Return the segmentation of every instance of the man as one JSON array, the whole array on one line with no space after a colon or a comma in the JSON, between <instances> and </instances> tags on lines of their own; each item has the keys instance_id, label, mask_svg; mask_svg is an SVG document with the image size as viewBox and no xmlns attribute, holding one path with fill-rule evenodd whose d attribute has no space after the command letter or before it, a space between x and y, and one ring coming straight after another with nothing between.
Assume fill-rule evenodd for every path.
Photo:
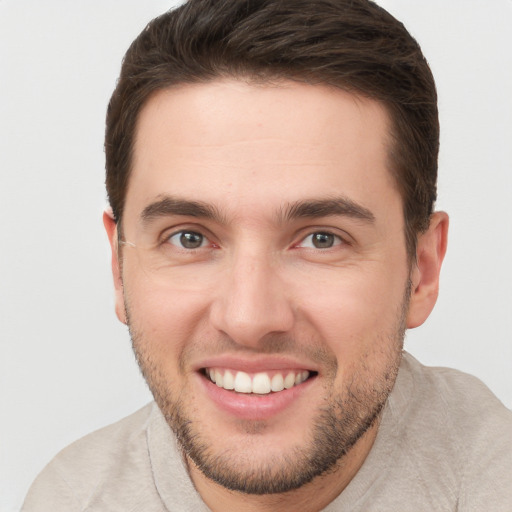
<instances>
[{"instance_id":1,"label":"man","mask_svg":"<svg viewBox=\"0 0 512 512\"><path fill-rule=\"evenodd\" d=\"M451 370L425 368L402 350L405 330L423 324L437 299L440 267L446 250L448 219L444 212L434 212L439 131L434 80L418 46L398 21L367 0L193 0L153 21L131 45L108 109L106 139L107 187L111 208L103 217L111 245L117 317L129 326L134 352L156 401L123 421L80 440L57 456L37 479L27 497L23 510L229 510L330 511L511 510L512 415L478 380Z\"/></svg>"}]
</instances>

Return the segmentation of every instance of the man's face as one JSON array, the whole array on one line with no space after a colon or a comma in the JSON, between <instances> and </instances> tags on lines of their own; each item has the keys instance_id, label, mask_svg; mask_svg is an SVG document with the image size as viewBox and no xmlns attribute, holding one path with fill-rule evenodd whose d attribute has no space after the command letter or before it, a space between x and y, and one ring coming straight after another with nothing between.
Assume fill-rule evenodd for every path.
<instances>
[{"instance_id":1,"label":"man's face","mask_svg":"<svg viewBox=\"0 0 512 512\"><path fill-rule=\"evenodd\" d=\"M123 221L122 270L122 295L134 346L141 368L157 401L172 428L177 431L188 457L208 476L227 487L255 493L281 492L298 487L334 465L374 424L395 380L400 359L407 312L410 273L405 245L402 203L387 166L389 119L380 104L337 90L288 82L275 86L251 85L236 81L220 81L207 84L184 86L155 94L141 112Z\"/></svg>"}]
</instances>

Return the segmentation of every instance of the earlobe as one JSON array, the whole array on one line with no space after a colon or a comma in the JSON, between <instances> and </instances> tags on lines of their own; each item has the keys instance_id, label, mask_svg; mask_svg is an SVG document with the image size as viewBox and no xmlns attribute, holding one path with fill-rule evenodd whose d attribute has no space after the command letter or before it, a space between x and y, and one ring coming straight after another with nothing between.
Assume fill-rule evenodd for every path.
<instances>
[{"instance_id":1,"label":"earlobe","mask_svg":"<svg viewBox=\"0 0 512 512\"><path fill-rule=\"evenodd\" d=\"M435 212L431 218L429 229L424 233L420 234L418 238L416 256L417 260L411 271L411 295L407 319L407 328L419 327L429 316L437 300L439 288L439 279L442 263L446 252L449 220L448 215L444 212Z\"/></svg>"},{"instance_id":2,"label":"earlobe","mask_svg":"<svg viewBox=\"0 0 512 512\"><path fill-rule=\"evenodd\" d=\"M119 253L118 240L117 225L112 212L111 208L107 208L103 214L103 222L109 241L111 248L111 263L115 294L115 309L118 319L125 324L127 323L124 302L124 298L122 277L120 267Z\"/></svg>"}]
</instances>

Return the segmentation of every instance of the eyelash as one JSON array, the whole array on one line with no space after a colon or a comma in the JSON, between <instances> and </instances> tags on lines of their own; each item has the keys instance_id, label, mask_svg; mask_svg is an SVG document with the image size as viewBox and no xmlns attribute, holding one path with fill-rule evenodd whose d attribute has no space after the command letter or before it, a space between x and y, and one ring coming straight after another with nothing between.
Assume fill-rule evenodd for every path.
<instances>
[{"instance_id":1,"label":"eyelash","mask_svg":"<svg viewBox=\"0 0 512 512\"><path fill-rule=\"evenodd\" d=\"M204 234L198 229L181 229L165 235L162 238L161 245L168 244L172 245L181 250L188 251L193 251L197 250L202 249L209 243L214 247L218 247L217 244L211 242L211 237ZM182 237L186 235L198 236L202 238L201 243L198 247L184 247L183 245L179 245L179 242L174 244L171 240L176 237Z\"/></svg>"},{"instance_id":2,"label":"eyelash","mask_svg":"<svg viewBox=\"0 0 512 512\"><path fill-rule=\"evenodd\" d=\"M302 247L302 248L311 249L326 250L331 249L340 245L346 244L346 241L340 236L336 234L326 230L320 230L311 232L301 239L299 243L294 245L293 247L301 248L300 246L303 245L308 238L312 238L310 247ZM333 241L331 246L325 247L315 247L313 242L315 236L320 237L320 236L327 237L332 237Z\"/></svg>"},{"instance_id":3,"label":"eyelash","mask_svg":"<svg viewBox=\"0 0 512 512\"><path fill-rule=\"evenodd\" d=\"M218 248L219 246L215 243L211 241L211 237L204 234L200 230L192 229L181 229L164 236L161 243L164 244L170 244L178 248L178 249L190 252L205 248L209 243L211 248ZM306 249L326 251L341 245L350 245L345 238L328 230L317 229L313 231L309 231L306 235L301 238L299 242L291 245L292 248L297 249ZM332 237L333 241L332 245L325 247L314 247L314 242L312 241L309 247L301 247L308 238L316 236ZM195 235L201 237L201 244L197 247L184 247L181 238L185 235ZM176 243L171 242L172 238L180 236L180 242Z\"/></svg>"}]
</instances>

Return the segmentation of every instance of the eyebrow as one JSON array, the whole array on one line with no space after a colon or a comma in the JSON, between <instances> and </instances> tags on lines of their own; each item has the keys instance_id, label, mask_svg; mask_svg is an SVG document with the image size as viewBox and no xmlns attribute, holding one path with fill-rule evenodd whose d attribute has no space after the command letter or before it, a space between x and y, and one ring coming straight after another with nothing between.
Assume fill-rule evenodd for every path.
<instances>
[{"instance_id":1,"label":"eyebrow","mask_svg":"<svg viewBox=\"0 0 512 512\"><path fill-rule=\"evenodd\" d=\"M371 223L375 223L375 216L369 209L345 197L335 197L337 198L319 199L315 199L303 201L298 201L287 206L282 213L282 219L288 221L301 218L316 218L332 216L346 216Z\"/></svg>"},{"instance_id":2,"label":"eyebrow","mask_svg":"<svg viewBox=\"0 0 512 512\"><path fill-rule=\"evenodd\" d=\"M210 219L220 222L222 221L222 217L219 211L213 206L207 203L175 198L166 196L154 202L145 207L140 216L143 223L148 224L152 221L158 218L173 215L194 217Z\"/></svg>"},{"instance_id":3,"label":"eyebrow","mask_svg":"<svg viewBox=\"0 0 512 512\"><path fill-rule=\"evenodd\" d=\"M355 202L345 197L337 197L335 198L302 200L286 205L281 211L279 217L281 221L289 221L301 218L318 218L332 216L346 216L371 223L375 222L375 217L370 210ZM146 206L140 216L143 223L148 224L155 219L173 215L194 217L213 220L219 223L226 223L224 217L216 207L204 202L177 198L169 196L165 196L160 199Z\"/></svg>"}]
</instances>

